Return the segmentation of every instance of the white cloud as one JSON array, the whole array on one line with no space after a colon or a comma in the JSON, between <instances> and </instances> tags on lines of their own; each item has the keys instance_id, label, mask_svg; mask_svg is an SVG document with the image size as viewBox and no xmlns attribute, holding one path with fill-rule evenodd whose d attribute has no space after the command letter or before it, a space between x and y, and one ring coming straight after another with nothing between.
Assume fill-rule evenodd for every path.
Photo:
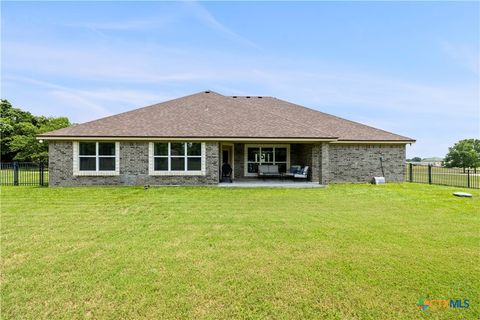
<instances>
[{"instance_id":1,"label":"white cloud","mask_svg":"<svg viewBox=\"0 0 480 320\"><path fill-rule=\"evenodd\" d=\"M470 112L475 116L476 107L480 100L475 84L460 86L438 86L419 83L414 80L397 79L379 74L363 74L355 72L343 72L321 69L315 70L311 65L309 72L286 70L271 72L256 70L254 74L257 81L269 87L271 91L279 92L292 97L298 101L308 99L310 105L316 105L324 107L356 107L364 110L395 111L418 114L430 114L458 115L462 112ZM298 70L305 70L309 68L305 66Z\"/></svg>"},{"instance_id":2,"label":"white cloud","mask_svg":"<svg viewBox=\"0 0 480 320\"><path fill-rule=\"evenodd\" d=\"M93 30L104 31L135 31L156 29L166 27L170 24L176 20L176 18L171 16L165 16L161 17L157 17L153 19L138 19L130 20L93 22L71 23L65 25L69 27L80 28L84 28Z\"/></svg>"},{"instance_id":3,"label":"white cloud","mask_svg":"<svg viewBox=\"0 0 480 320\"><path fill-rule=\"evenodd\" d=\"M467 69L478 75L480 74L480 55L479 48L475 49L473 47L462 44L457 44L447 41L443 40L439 42L443 52L455 60L461 65Z\"/></svg>"},{"instance_id":4,"label":"white cloud","mask_svg":"<svg viewBox=\"0 0 480 320\"><path fill-rule=\"evenodd\" d=\"M179 24L183 22L189 22L193 19L202 25L231 41L238 44L253 48L260 49L255 43L235 32L219 21L214 15L198 2L194 1L180 2L177 9L171 7L169 11L157 10L139 19L103 21L94 21L78 23L68 23L64 26L89 29L101 33L102 36L109 37L103 32L114 31L151 31L171 28L175 28L175 24Z\"/></svg>"},{"instance_id":5,"label":"white cloud","mask_svg":"<svg viewBox=\"0 0 480 320\"><path fill-rule=\"evenodd\" d=\"M49 101L48 105L54 103L54 114L49 114L54 116L67 115L75 122L83 122L106 116L131 109L135 107L141 107L147 105L174 98L175 96L141 90L118 89L104 88L80 89L70 88L49 82L23 77L9 77L5 80L18 84L24 90L33 87L31 91L31 95L39 95L34 92L42 92L43 96L42 100ZM44 114L44 112L39 111L38 113ZM35 90L35 88L40 88L40 90Z\"/></svg>"},{"instance_id":6,"label":"white cloud","mask_svg":"<svg viewBox=\"0 0 480 320\"><path fill-rule=\"evenodd\" d=\"M194 1L183 3L189 14L195 17L205 25L218 32L222 34L231 40L239 43L253 48L260 49L260 47L248 39L235 32L219 21L203 6L199 2Z\"/></svg>"}]
</instances>

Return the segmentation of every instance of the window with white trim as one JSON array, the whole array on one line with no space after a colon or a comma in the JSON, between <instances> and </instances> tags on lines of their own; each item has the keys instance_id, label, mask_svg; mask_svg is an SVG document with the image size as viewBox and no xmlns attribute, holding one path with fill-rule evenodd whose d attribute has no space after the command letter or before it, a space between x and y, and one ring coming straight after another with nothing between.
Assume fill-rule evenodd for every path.
<instances>
[{"instance_id":1,"label":"window with white trim","mask_svg":"<svg viewBox=\"0 0 480 320\"><path fill-rule=\"evenodd\" d=\"M154 142L153 145L153 172L166 172L164 173L172 172L176 173L187 172L203 172L204 170L203 160L204 154L202 143L196 142Z\"/></svg>"},{"instance_id":2,"label":"window with white trim","mask_svg":"<svg viewBox=\"0 0 480 320\"><path fill-rule=\"evenodd\" d=\"M119 174L119 142L105 142L81 141L74 143L74 155L75 159L74 164L74 174L79 175L87 175L90 174L97 175Z\"/></svg>"}]
</instances>

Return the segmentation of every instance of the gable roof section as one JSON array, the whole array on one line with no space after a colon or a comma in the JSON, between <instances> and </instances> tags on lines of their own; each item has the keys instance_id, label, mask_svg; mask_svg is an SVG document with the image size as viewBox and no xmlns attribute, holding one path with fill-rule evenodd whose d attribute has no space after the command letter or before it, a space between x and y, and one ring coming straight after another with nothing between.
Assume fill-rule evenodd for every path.
<instances>
[{"instance_id":1,"label":"gable roof section","mask_svg":"<svg viewBox=\"0 0 480 320\"><path fill-rule=\"evenodd\" d=\"M367 126L310 109L271 97L228 97L210 91L195 94L81 124L42 134L37 137L46 139L67 138L170 138L253 139L345 140L380 141L399 141L414 142L412 139Z\"/></svg>"},{"instance_id":2,"label":"gable roof section","mask_svg":"<svg viewBox=\"0 0 480 320\"><path fill-rule=\"evenodd\" d=\"M396 134L349 120L325 113L302 106L272 97L264 97L261 99L255 99L243 97L235 97L238 99L245 99L247 103L256 104L258 106L279 114L288 119L294 119L298 122L326 133L327 132L332 136L338 137L338 141L394 141L398 140L405 141L415 141L414 139Z\"/></svg>"}]
</instances>

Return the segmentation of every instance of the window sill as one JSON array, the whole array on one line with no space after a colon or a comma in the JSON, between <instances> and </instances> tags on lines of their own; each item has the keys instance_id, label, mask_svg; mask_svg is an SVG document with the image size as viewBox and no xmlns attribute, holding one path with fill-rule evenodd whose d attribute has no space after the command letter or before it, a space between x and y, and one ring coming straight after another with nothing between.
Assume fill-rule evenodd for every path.
<instances>
[{"instance_id":1,"label":"window sill","mask_svg":"<svg viewBox=\"0 0 480 320\"><path fill-rule=\"evenodd\" d=\"M203 171L152 171L148 173L150 174L148 175L155 176L204 176L207 174Z\"/></svg>"},{"instance_id":2,"label":"window sill","mask_svg":"<svg viewBox=\"0 0 480 320\"><path fill-rule=\"evenodd\" d=\"M74 172L73 176L118 176L119 174L119 172L115 171L77 171L79 172Z\"/></svg>"}]
</instances>

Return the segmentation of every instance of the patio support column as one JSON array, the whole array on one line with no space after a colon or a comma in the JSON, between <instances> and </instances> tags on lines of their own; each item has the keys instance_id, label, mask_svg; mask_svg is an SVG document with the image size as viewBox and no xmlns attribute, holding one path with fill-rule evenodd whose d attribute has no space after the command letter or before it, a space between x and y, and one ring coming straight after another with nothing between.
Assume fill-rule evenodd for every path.
<instances>
[{"instance_id":1,"label":"patio support column","mask_svg":"<svg viewBox=\"0 0 480 320\"><path fill-rule=\"evenodd\" d=\"M311 181L314 182L320 182L321 166L320 167L321 161L322 144L313 144L311 147Z\"/></svg>"},{"instance_id":2,"label":"patio support column","mask_svg":"<svg viewBox=\"0 0 480 320\"><path fill-rule=\"evenodd\" d=\"M329 178L330 169L329 168L329 142L325 142L321 144L320 156L319 167L320 167L319 172L319 183L324 185L328 184Z\"/></svg>"}]
</instances>

